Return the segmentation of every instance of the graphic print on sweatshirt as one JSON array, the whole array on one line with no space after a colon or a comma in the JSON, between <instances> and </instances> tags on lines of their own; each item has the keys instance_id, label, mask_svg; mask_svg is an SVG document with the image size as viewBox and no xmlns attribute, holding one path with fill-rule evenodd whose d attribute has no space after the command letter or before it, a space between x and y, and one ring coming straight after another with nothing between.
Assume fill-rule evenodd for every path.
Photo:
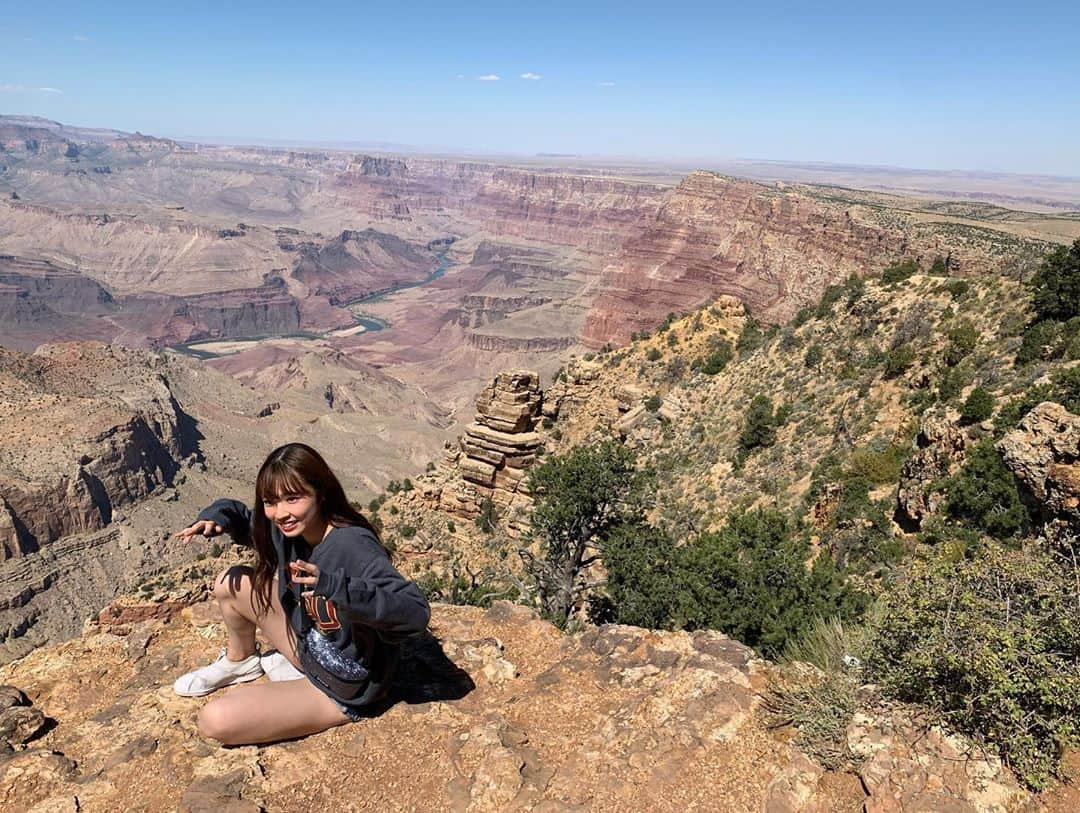
<instances>
[{"instance_id":1,"label":"graphic print on sweatshirt","mask_svg":"<svg viewBox=\"0 0 1080 813\"><path fill-rule=\"evenodd\" d=\"M320 632L325 633L342 629L334 603L322 596L315 594L307 594L303 596L306 611Z\"/></svg>"}]
</instances>

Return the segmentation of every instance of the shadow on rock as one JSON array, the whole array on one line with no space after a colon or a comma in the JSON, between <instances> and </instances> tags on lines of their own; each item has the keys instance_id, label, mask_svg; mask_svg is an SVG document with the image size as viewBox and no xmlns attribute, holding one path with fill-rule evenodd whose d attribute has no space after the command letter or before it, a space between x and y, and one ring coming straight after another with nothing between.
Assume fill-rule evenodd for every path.
<instances>
[{"instance_id":1,"label":"shadow on rock","mask_svg":"<svg viewBox=\"0 0 1080 813\"><path fill-rule=\"evenodd\" d=\"M429 632L406 641L401 648L401 656L390 692L376 707L375 714L381 713L398 703L417 704L462 699L476 687L469 674L454 663L446 654L439 640Z\"/></svg>"}]
</instances>

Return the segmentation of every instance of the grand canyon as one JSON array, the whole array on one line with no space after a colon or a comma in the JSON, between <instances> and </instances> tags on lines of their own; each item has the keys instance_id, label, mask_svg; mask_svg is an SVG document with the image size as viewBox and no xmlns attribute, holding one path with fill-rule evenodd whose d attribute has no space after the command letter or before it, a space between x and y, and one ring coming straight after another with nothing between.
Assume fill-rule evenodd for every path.
<instances>
[{"instance_id":1,"label":"grand canyon","mask_svg":"<svg viewBox=\"0 0 1080 813\"><path fill-rule=\"evenodd\" d=\"M168 760L184 777L183 810L263 810L244 801L255 784L268 809L283 809L306 756L290 745L229 752L227 770L191 766L208 755L189 745L193 733L172 726L149 747L145 728L161 728L178 712L120 666L134 639L142 668L166 670L193 661L204 628L206 550L170 538L217 495L251 499L255 466L273 446L296 439L323 449L357 506L409 487L392 501L403 568L446 564L480 545L470 529L487 504L503 511L511 538L527 532L524 467L602 424L643 445L680 419L729 399L733 415L753 394L736 379L690 406L690 396L647 406L646 395L675 384L640 380L667 345L641 346L639 339L696 311L694 330L678 321L682 346L697 349L699 324L733 340L748 324L772 335L838 287L907 264L965 282L999 278L1009 292L1035 274L1047 252L1080 239L1080 181L986 174L910 173L879 168L747 161L706 167L543 157L516 159L208 144L113 130L80 128L30 116L0 116L0 663L10 663L6 677L48 699L56 687L87 683L77 656L103 652L102 682L140 710L123 724L135 750L112 761L89 755L92 810L129 802L102 778L133 756ZM436 728L458 761L439 774L441 804L456 810L628 809L634 795L622 781L648 786L657 810L678 808L646 754L661 741L673 770L714 782L717 764L745 767L747 786L723 780L730 809L804 810L865 809L904 810L900 795L958 810L1013 810L1026 796L995 759L976 763L995 802L948 766L962 746L936 732L913 757L889 738L911 720L861 721L864 755L879 765L856 782L833 781L760 726L736 747L725 745L750 716L768 668L749 648L715 633L652 632L604 627L562 644L553 626L505 601L484 611L442 606L437 613L448 653L480 670L478 693L458 707L428 696L386 718L395 735L368 735L377 775L394 773L393 743L415 723ZM544 739L530 743L509 716L485 716L484 704L516 703L542 738L545 694L562 683L594 697L591 739L580 744L592 798ZM122 712L88 699L86 720L56 736L67 753L92 753L96 728ZM906 759L949 776L938 797L911 791ZM69 793L75 766L42 751L40 774ZM404 521L449 529L461 546L453 555ZM698 479L723 490L732 467L709 458ZM787 392L786 379L763 363L743 378ZM604 729L626 748L610 772L601 756ZM359 755L366 747L338 732L327 746ZM148 798L175 807L179 792L157 783ZM560 711L547 733L566 737L577 723ZM801 499L808 490L809 471L784 486ZM598 360L614 355L620 379L605 376ZM310 807L335 802L304 784ZM870 392L899 404L894 382ZM785 770L748 767L759 755ZM695 795L689 809L708 809L709 800ZM24 796L10 809L31 810Z\"/></svg>"}]
</instances>

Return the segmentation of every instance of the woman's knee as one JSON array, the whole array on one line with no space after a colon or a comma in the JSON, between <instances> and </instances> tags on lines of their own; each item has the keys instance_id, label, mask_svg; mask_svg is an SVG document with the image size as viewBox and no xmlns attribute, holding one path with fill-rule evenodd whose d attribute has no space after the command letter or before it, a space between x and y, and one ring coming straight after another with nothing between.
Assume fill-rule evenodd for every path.
<instances>
[{"instance_id":1,"label":"woman's knee","mask_svg":"<svg viewBox=\"0 0 1080 813\"><path fill-rule=\"evenodd\" d=\"M238 731L238 720L234 705L225 698L208 702L199 712L197 718L198 729L203 736L216 740L224 744L232 744Z\"/></svg>"},{"instance_id":2,"label":"woman's knee","mask_svg":"<svg viewBox=\"0 0 1080 813\"><path fill-rule=\"evenodd\" d=\"M213 587L212 594L215 599L222 600L234 599L238 596L250 594L252 570L246 566L236 565L225 570L216 577Z\"/></svg>"}]
</instances>

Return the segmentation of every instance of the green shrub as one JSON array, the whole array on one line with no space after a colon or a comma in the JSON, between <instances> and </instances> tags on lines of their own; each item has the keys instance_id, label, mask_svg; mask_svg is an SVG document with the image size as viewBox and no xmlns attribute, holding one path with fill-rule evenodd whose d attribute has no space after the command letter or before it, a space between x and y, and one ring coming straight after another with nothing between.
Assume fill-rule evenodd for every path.
<instances>
[{"instance_id":1,"label":"green shrub","mask_svg":"<svg viewBox=\"0 0 1080 813\"><path fill-rule=\"evenodd\" d=\"M973 324L967 320L963 320L951 328L948 332L948 343L944 352L944 359L946 364L951 367L956 365L971 354L976 347L979 335Z\"/></svg>"},{"instance_id":2,"label":"green shrub","mask_svg":"<svg viewBox=\"0 0 1080 813\"><path fill-rule=\"evenodd\" d=\"M961 408L961 425L969 425L978 423L987 419L993 414L995 403L993 396L982 387L975 387L964 402Z\"/></svg>"},{"instance_id":3,"label":"green shrub","mask_svg":"<svg viewBox=\"0 0 1080 813\"><path fill-rule=\"evenodd\" d=\"M919 272L920 268L917 262L913 260L906 260L888 267L881 275L882 282L886 284L893 284L898 283L907 279Z\"/></svg>"},{"instance_id":4,"label":"green shrub","mask_svg":"<svg viewBox=\"0 0 1080 813\"><path fill-rule=\"evenodd\" d=\"M1065 321L1080 315L1080 239L1076 239L1070 247L1059 246L1046 256L1040 268L1032 278L1030 284L1033 294L1033 304L1037 319Z\"/></svg>"},{"instance_id":5,"label":"green shrub","mask_svg":"<svg viewBox=\"0 0 1080 813\"><path fill-rule=\"evenodd\" d=\"M854 272L845 280L843 288L846 295L846 305L849 310L865 295L866 289L865 281Z\"/></svg>"},{"instance_id":6,"label":"green shrub","mask_svg":"<svg viewBox=\"0 0 1080 813\"><path fill-rule=\"evenodd\" d=\"M1034 386L1022 395L1011 400L1000 408L995 423L995 432L1001 434L1016 427L1020 420L1038 404L1050 400L1054 400L1054 389L1052 385L1044 384Z\"/></svg>"},{"instance_id":7,"label":"green shrub","mask_svg":"<svg viewBox=\"0 0 1080 813\"><path fill-rule=\"evenodd\" d=\"M796 741L802 750L830 770L839 770L850 766L855 760L848 746L847 729L857 707L856 691L863 679L864 671L861 667L868 650L867 630L864 626L845 622L839 617L818 618L788 642L783 651L782 670L767 684L764 706L769 723L774 726L793 725L797 730ZM812 672L801 664L810 664L818 670Z\"/></svg>"},{"instance_id":8,"label":"green shrub","mask_svg":"<svg viewBox=\"0 0 1080 813\"><path fill-rule=\"evenodd\" d=\"M430 602L438 602L446 604L488 607L495 598L515 600L521 596L515 587L501 584L487 574L461 573L463 569L455 562L450 573L437 574L429 571L416 579L416 584Z\"/></svg>"},{"instance_id":9,"label":"green shrub","mask_svg":"<svg viewBox=\"0 0 1080 813\"><path fill-rule=\"evenodd\" d=\"M812 309L805 307L797 311L791 322L792 327L796 329L805 324L814 314Z\"/></svg>"},{"instance_id":10,"label":"green shrub","mask_svg":"<svg viewBox=\"0 0 1080 813\"><path fill-rule=\"evenodd\" d=\"M819 615L856 616L865 606L864 597L847 586L828 552L819 554L809 570L806 564L810 557L810 544L796 533L790 518L773 509L729 513L726 525L719 531L704 534L678 548L676 627L687 629L715 628L749 645L771 658L782 651L788 640L802 631Z\"/></svg>"},{"instance_id":11,"label":"green shrub","mask_svg":"<svg viewBox=\"0 0 1080 813\"><path fill-rule=\"evenodd\" d=\"M961 392L970 382L973 375L969 366L963 364L958 366L944 369L937 391L937 399L943 403L951 401L958 396Z\"/></svg>"},{"instance_id":12,"label":"green shrub","mask_svg":"<svg viewBox=\"0 0 1080 813\"><path fill-rule=\"evenodd\" d=\"M958 300L964 296L970 289L970 284L965 280L958 279L952 280L945 285L945 288L954 300Z\"/></svg>"},{"instance_id":13,"label":"green shrub","mask_svg":"<svg viewBox=\"0 0 1080 813\"><path fill-rule=\"evenodd\" d=\"M475 520L475 525L484 533L490 535L498 528L498 511L491 497L487 496L482 499L479 509L479 513Z\"/></svg>"},{"instance_id":14,"label":"green shrub","mask_svg":"<svg viewBox=\"0 0 1080 813\"><path fill-rule=\"evenodd\" d=\"M823 360L824 356L824 352L820 343L816 342L808 347L804 357L804 366L810 369L815 369L819 367Z\"/></svg>"},{"instance_id":15,"label":"green shrub","mask_svg":"<svg viewBox=\"0 0 1080 813\"><path fill-rule=\"evenodd\" d=\"M896 378L908 369L913 363L916 357L913 349L910 345L905 343L897 346L889 350L885 355L884 377L888 379Z\"/></svg>"},{"instance_id":16,"label":"green shrub","mask_svg":"<svg viewBox=\"0 0 1080 813\"><path fill-rule=\"evenodd\" d=\"M733 351L729 342L721 340L713 351L701 361L693 363L700 371L708 375L715 375L723 370L733 357Z\"/></svg>"},{"instance_id":17,"label":"green shrub","mask_svg":"<svg viewBox=\"0 0 1080 813\"><path fill-rule=\"evenodd\" d=\"M1074 414L1080 415L1080 366L1075 366L1057 372L1052 376L1053 400L1061 404L1068 410Z\"/></svg>"},{"instance_id":18,"label":"green shrub","mask_svg":"<svg viewBox=\"0 0 1080 813\"><path fill-rule=\"evenodd\" d=\"M655 394L650 396L645 400L644 405L647 411L656 413L662 405L662 399Z\"/></svg>"},{"instance_id":19,"label":"green shrub","mask_svg":"<svg viewBox=\"0 0 1080 813\"><path fill-rule=\"evenodd\" d=\"M746 415L744 426L738 437L738 446L742 452L747 453L757 448L772 446L776 440L776 424L772 401L767 396L759 394L752 399Z\"/></svg>"},{"instance_id":20,"label":"green shrub","mask_svg":"<svg viewBox=\"0 0 1080 813\"><path fill-rule=\"evenodd\" d=\"M737 341L736 348L742 358L745 358L761 347L765 340L765 336L758 322L753 319L749 319L745 324L743 329Z\"/></svg>"},{"instance_id":21,"label":"green shrub","mask_svg":"<svg viewBox=\"0 0 1080 813\"><path fill-rule=\"evenodd\" d=\"M676 570L677 548L662 530L639 521L628 521L613 528L606 541L604 549L604 564L608 574L605 586L606 601L593 607L593 621L606 621L650 628L668 628L672 626L677 604Z\"/></svg>"},{"instance_id":22,"label":"green shrub","mask_svg":"<svg viewBox=\"0 0 1080 813\"><path fill-rule=\"evenodd\" d=\"M414 537L416 533L416 528L411 525L401 525L398 530L403 539L410 539Z\"/></svg>"},{"instance_id":23,"label":"green shrub","mask_svg":"<svg viewBox=\"0 0 1080 813\"><path fill-rule=\"evenodd\" d=\"M814 314L817 318L822 319L827 317L831 314L833 306L841 299L844 293L844 287L838 284L834 284L826 287L819 301Z\"/></svg>"},{"instance_id":24,"label":"green shrub","mask_svg":"<svg viewBox=\"0 0 1080 813\"><path fill-rule=\"evenodd\" d=\"M913 451L909 445L890 444L883 446L873 443L853 450L848 463L852 473L863 476L873 485L894 484L899 478L902 467Z\"/></svg>"},{"instance_id":25,"label":"green shrub","mask_svg":"<svg viewBox=\"0 0 1080 813\"><path fill-rule=\"evenodd\" d=\"M955 520L1000 540L1012 540L1027 534L1031 526L1030 516L1020 497L1015 476L1005 465L992 440L986 439L970 450L959 471L945 482L948 514Z\"/></svg>"},{"instance_id":26,"label":"green shrub","mask_svg":"<svg viewBox=\"0 0 1080 813\"><path fill-rule=\"evenodd\" d=\"M1053 358L1057 353L1060 330L1060 325L1052 320L1043 320L1033 323L1024 329L1020 346L1017 351L1016 360L1017 364L1025 364L1044 358Z\"/></svg>"},{"instance_id":27,"label":"green shrub","mask_svg":"<svg viewBox=\"0 0 1080 813\"><path fill-rule=\"evenodd\" d=\"M652 347L647 351L646 355L646 359L651 362L657 361L662 357L662 353L658 348Z\"/></svg>"},{"instance_id":28,"label":"green shrub","mask_svg":"<svg viewBox=\"0 0 1080 813\"><path fill-rule=\"evenodd\" d=\"M872 678L898 699L922 704L939 713L948 725L996 749L1015 773L1032 788L1042 788L1058 771L1061 750L1077 743L1080 718L1080 672L1075 663L1080 649L1080 598L1077 594L1078 575L1072 563L1065 565L1043 550L1005 550L993 546L979 556L950 563L924 562L915 564L905 582L884 595L882 618L876 623L869 667Z\"/></svg>"},{"instance_id":29,"label":"green shrub","mask_svg":"<svg viewBox=\"0 0 1080 813\"><path fill-rule=\"evenodd\" d=\"M848 675L842 671L809 674L806 668L788 667L795 674L774 676L766 688L764 706L766 721L772 727L790 725L795 727L797 734L795 739L800 749L828 770L838 771L850 766L854 761L847 739L847 730L856 710L857 670Z\"/></svg>"},{"instance_id":30,"label":"green shrub","mask_svg":"<svg viewBox=\"0 0 1080 813\"><path fill-rule=\"evenodd\" d=\"M928 272L928 274L935 276L946 276L948 272L948 267L945 259L940 256L936 256Z\"/></svg>"}]
</instances>

